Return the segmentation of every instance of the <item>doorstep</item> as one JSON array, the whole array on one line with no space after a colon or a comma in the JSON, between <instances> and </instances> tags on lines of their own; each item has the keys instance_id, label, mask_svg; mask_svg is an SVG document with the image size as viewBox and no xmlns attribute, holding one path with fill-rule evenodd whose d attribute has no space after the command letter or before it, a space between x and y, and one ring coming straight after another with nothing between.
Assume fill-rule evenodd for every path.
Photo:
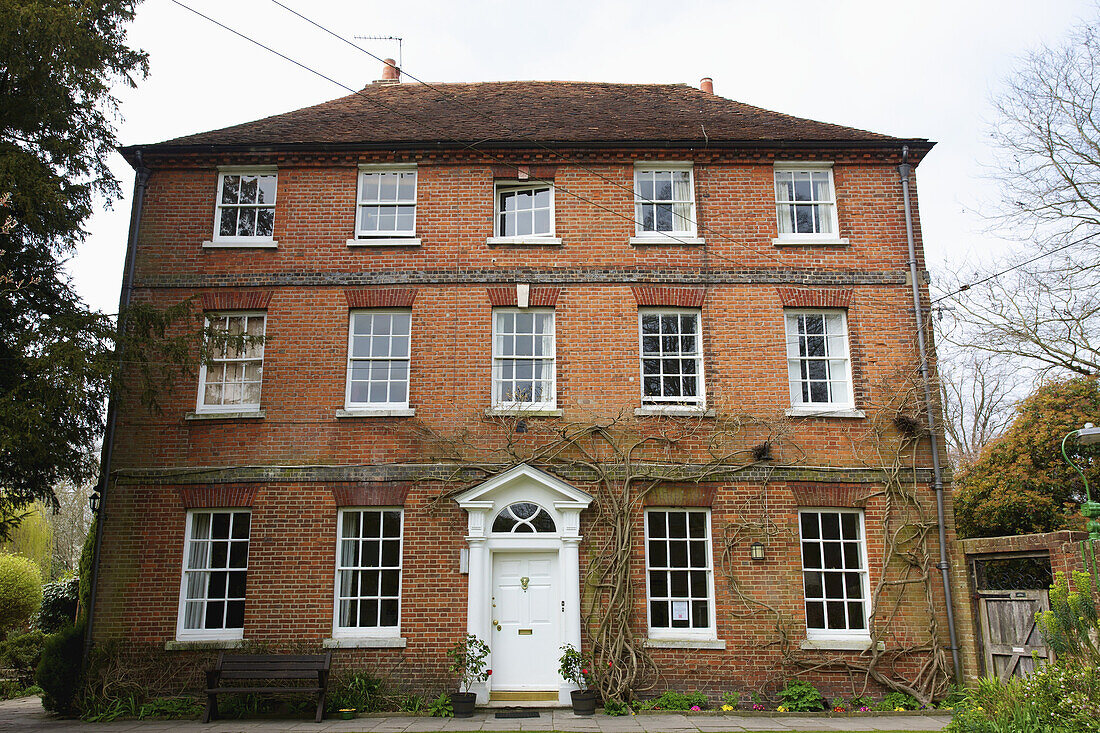
<instances>
[{"instance_id":1,"label":"doorstep","mask_svg":"<svg viewBox=\"0 0 1100 733\"><path fill-rule=\"evenodd\" d=\"M559 702L559 694L558 690L536 691L526 691L491 690L487 707L492 708L517 707L534 708L558 708L563 707Z\"/></svg>"}]
</instances>

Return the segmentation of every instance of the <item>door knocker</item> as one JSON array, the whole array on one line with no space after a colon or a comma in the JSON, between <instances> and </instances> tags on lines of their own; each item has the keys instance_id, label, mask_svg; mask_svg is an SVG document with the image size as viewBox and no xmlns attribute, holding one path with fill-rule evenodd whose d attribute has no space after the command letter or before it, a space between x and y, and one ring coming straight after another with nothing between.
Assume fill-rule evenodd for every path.
<instances>
[{"instance_id":1,"label":"door knocker","mask_svg":"<svg viewBox=\"0 0 1100 733\"><path fill-rule=\"evenodd\" d=\"M526 592L528 588L530 577L524 576L520 578L520 584L523 591Z\"/></svg>"}]
</instances>

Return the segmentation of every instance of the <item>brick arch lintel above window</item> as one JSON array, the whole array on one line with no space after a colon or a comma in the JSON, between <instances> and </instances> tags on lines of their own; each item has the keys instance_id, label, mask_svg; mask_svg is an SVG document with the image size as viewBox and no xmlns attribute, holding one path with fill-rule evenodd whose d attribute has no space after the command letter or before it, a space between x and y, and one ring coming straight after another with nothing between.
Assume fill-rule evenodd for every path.
<instances>
[{"instance_id":1,"label":"brick arch lintel above window","mask_svg":"<svg viewBox=\"0 0 1100 733\"><path fill-rule=\"evenodd\" d=\"M344 290L347 303L349 308L375 308L398 307L412 307L417 294L418 288L349 288Z\"/></svg>"},{"instance_id":2,"label":"brick arch lintel above window","mask_svg":"<svg viewBox=\"0 0 1100 733\"><path fill-rule=\"evenodd\" d=\"M713 507L718 488L718 484L679 484L671 483L656 486L646 493L643 499L643 505L647 507Z\"/></svg>"},{"instance_id":3,"label":"brick arch lintel above window","mask_svg":"<svg viewBox=\"0 0 1100 733\"><path fill-rule=\"evenodd\" d=\"M179 489L181 501L185 509L211 508L252 507L258 489L257 485L215 484L201 487L191 487Z\"/></svg>"},{"instance_id":4,"label":"brick arch lintel above window","mask_svg":"<svg viewBox=\"0 0 1100 733\"><path fill-rule=\"evenodd\" d=\"M336 506L340 507L353 506L384 506L397 507L404 506L408 494L412 486L412 482L386 481L375 482L369 481L336 483L330 486Z\"/></svg>"},{"instance_id":5,"label":"brick arch lintel above window","mask_svg":"<svg viewBox=\"0 0 1100 733\"><path fill-rule=\"evenodd\" d=\"M531 286L529 291L528 307L555 307L561 291L560 287L540 286ZM490 302L493 307L505 307L510 306L514 307L518 305L518 297L516 285L485 288Z\"/></svg>"},{"instance_id":6,"label":"brick arch lintel above window","mask_svg":"<svg viewBox=\"0 0 1100 733\"><path fill-rule=\"evenodd\" d=\"M852 296L852 288L818 288L778 287L777 292L784 307L809 308L849 308Z\"/></svg>"},{"instance_id":7,"label":"brick arch lintel above window","mask_svg":"<svg viewBox=\"0 0 1100 733\"><path fill-rule=\"evenodd\" d=\"M506 180L523 181L527 180L542 181L553 181L557 170L557 166L541 165L503 165L499 164L489 166L495 180Z\"/></svg>"},{"instance_id":8,"label":"brick arch lintel above window","mask_svg":"<svg viewBox=\"0 0 1100 733\"><path fill-rule=\"evenodd\" d=\"M684 307L700 308L703 304L707 290L703 287L683 287L648 285L632 285L631 289L638 306L646 307L659 306Z\"/></svg>"},{"instance_id":9,"label":"brick arch lintel above window","mask_svg":"<svg viewBox=\"0 0 1100 733\"><path fill-rule=\"evenodd\" d=\"M787 485L794 497L795 504L800 507L824 507L861 508L865 507L869 496L878 490L875 486L864 484L813 482L792 482Z\"/></svg>"},{"instance_id":10,"label":"brick arch lintel above window","mask_svg":"<svg viewBox=\"0 0 1100 733\"><path fill-rule=\"evenodd\" d=\"M212 293L203 293L201 297L201 303L203 311L236 310L266 310L274 292L270 290L220 290Z\"/></svg>"}]
</instances>

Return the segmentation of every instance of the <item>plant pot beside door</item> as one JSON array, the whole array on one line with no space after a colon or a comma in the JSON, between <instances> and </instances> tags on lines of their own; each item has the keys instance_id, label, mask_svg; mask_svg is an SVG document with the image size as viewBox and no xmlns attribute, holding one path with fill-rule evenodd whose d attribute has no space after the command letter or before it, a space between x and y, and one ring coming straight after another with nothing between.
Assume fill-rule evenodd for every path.
<instances>
[{"instance_id":1,"label":"plant pot beside door","mask_svg":"<svg viewBox=\"0 0 1100 733\"><path fill-rule=\"evenodd\" d=\"M467 634L463 639L456 641L447 653L451 660L450 671L459 675L461 691L451 695L454 718L472 718L476 703L476 693L469 691L474 684L485 682L492 673L492 669L486 669L486 662L490 649L477 635Z\"/></svg>"},{"instance_id":2,"label":"plant pot beside door","mask_svg":"<svg viewBox=\"0 0 1100 733\"><path fill-rule=\"evenodd\" d=\"M562 679L573 683L579 688L570 692L573 711L575 715L595 715L596 691L589 688L589 682L591 678L591 665L589 661L583 658L579 651L569 643L561 647L562 654L559 660L559 673Z\"/></svg>"}]
</instances>

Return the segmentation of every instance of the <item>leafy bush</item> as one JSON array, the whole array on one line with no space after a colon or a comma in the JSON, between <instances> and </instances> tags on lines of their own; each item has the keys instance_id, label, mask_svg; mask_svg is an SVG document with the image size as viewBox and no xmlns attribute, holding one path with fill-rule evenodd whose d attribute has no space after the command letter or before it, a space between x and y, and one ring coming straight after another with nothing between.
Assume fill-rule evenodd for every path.
<instances>
[{"instance_id":1,"label":"leafy bush","mask_svg":"<svg viewBox=\"0 0 1100 733\"><path fill-rule=\"evenodd\" d=\"M630 714L631 712L630 708L625 704L614 700L606 700L604 706L604 713L609 716L622 716Z\"/></svg>"},{"instance_id":2,"label":"leafy bush","mask_svg":"<svg viewBox=\"0 0 1100 733\"><path fill-rule=\"evenodd\" d=\"M353 672L336 678L330 685L326 700L326 709L331 712L347 709L354 709L361 712L378 712L393 709L392 701L386 693L386 685L384 680L361 673Z\"/></svg>"},{"instance_id":3,"label":"leafy bush","mask_svg":"<svg viewBox=\"0 0 1100 733\"><path fill-rule=\"evenodd\" d=\"M798 679L792 679L787 682L786 687L778 692L778 696L782 702L782 705L792 712L806 712L823 710L825 706L825 699L815 686L807 681Z\"/></svg>"},{"instance_id":4,"label":"leafy bush","mask_svg":"<svg viewBox=\"0 0 1100 733\"><path fill-rule=\"evenodd\" d=\"M94 557L94 549L97 532L98 518L98 513L93 519L83 546L78 564L77 575L79 579L78 585L79 611L81 615L86 614L90 601L90 588L92 576L92 565Z\"/></svg>"},{"instance_id":5,"label":"leafy bush","mask_svg":"<svg viewBox=\"0 0 1100 733\"><path fill-rule=\"evenodd\" d=\"M451 660L449 671L459 675L462 691L468 693L474 684L486 681L491 674L491 670L486 669L486 661L490 651L489 646L474 634L466 634L464 638L457 640L447 652Z\"/></svg>"},{"instance_id":6,"label":"leafy bush","mask_svg":"<svg viewBox=\"0 0 1100 733\"><path fill-rule=\"evenodd\" d=\"M0 666L14 670L16 674L16 681L21 688L26 688L34 683L35 671L38 666L46 636L42 631L38 630L12 636L0 644Z\"/></svg>"},{"instance_id":7,"label":"leafy bush","mask_svg":"<svg viewBox=\"0 0 1100 733\"><path fill-rule=\"evenodd\" d=\"M1040 667L1025 678L1012 678L1004 682L989 678L981 680L977 688L957 706L958 712L946 730L952 733L1004 733L1019 731L1030 733L1100 733L1100 672L1095 667L1065 661Z\"/></svg>"},{"instance_id":8,"label":"leafy bush","mask_svg":"<svg viewBox=\"0 0 1100 733\"><path fill-rule=\"evenodd\" d=\"M742 694L741 692L727 692L722 694L721 698L723 705L728 706L735 709L739 708L741 702Z\"/></svg>"},{"instance_id":9,"label":"leafy bush","mask_svg":"<svg viewBox=\"0 0 1100 733\"><path fill-rule=\"evenodd\" d=\"M42 601L42 578L38 566L29 559L18 555L0 554L0 636L12 629L25 628L37 611Z\"/></svg>"},{"instance_id":10,"label":"leafy bush","mask_svg":"<svg viewBox=\"0 0 1100 733\"><path fill-rule=\"evenodd\" d=\"M645 709L652 709L684 711L689 710L694 706L705 709L709 704L709 700L703 692L680 693L673 691L666 691L660 696L641 703L640 708Z\"/></svg>"},{"instance_id":11,"label":"leafy bush","mask_svg":"<svg viewBox=\"0 0 1100 733\"><path fill-rule=\"evenodd\" d=\"M451 699L446 693L443 693L428 704L428 713L433 717L449 718L453 716L453 707Z\"/></svg>"},{"instance_id":12,"label":"leafy bush","mask_svg":"<svg viewBox=\"0 0 1100 733\"><path fill-rule=\"evenodd\" d=\"M1094 597L1093 578L1089 573L1077 572L1072 573L1073 588L1064 572L1058 572L1049 591L1050 610L1037 614L1036 620L1041 633L1059 658L1072 658L1089 663L1095 667L1100 661L1100 653L1093 641L1100 629L1096 604Z\"/></svg>"},{"instance_id":13,"label":"leafy bush","mask_svg":"<svg viewBox=\"0 0 1100 733\"><path fill-rule=\"evenodd\" d=\"M74 576L67 579L45 584L42 588L42 600L35 624L40 629L48 633L55 633L68 624L75 623L77 611L80 579Z\"/></svg>"},{"instance_id":14,"label":"leafy bush","mask_svg":"<svg viewBox=\"0 0 1100 733\"><path fill-rule=\"evenodd\" d=\"M883 700L878 706L878 710L882 711L909 710L917 710L920 706L919 702L912 696L898 691L894 691L887 694Z\"/></svg>"},{"instance_id":15,"label":"leafy bush","mask_svg":"<svg viewBox=\"0 0 1100 733\"><path fill-rule=\"evenodd\" d=\"M43 645L40 662L36 672L36 682L43 690L43 705L47 710L61 714L72 714L75 710L82 677L81 671L84 636L84 624L67 626L57 633L48 637Z\"/></svg>"},{"instance_id":16,"label":"leafy bush","mask_svg":"<svg viewBox=\"0 0 1100 733\"><path fill-rule=\"evenodd\" d=\"M397 707L400 712L418 714L424 709L428 702L424 696L417 694L406 694L401 697Z\"/></svg>"}]
</instances>

